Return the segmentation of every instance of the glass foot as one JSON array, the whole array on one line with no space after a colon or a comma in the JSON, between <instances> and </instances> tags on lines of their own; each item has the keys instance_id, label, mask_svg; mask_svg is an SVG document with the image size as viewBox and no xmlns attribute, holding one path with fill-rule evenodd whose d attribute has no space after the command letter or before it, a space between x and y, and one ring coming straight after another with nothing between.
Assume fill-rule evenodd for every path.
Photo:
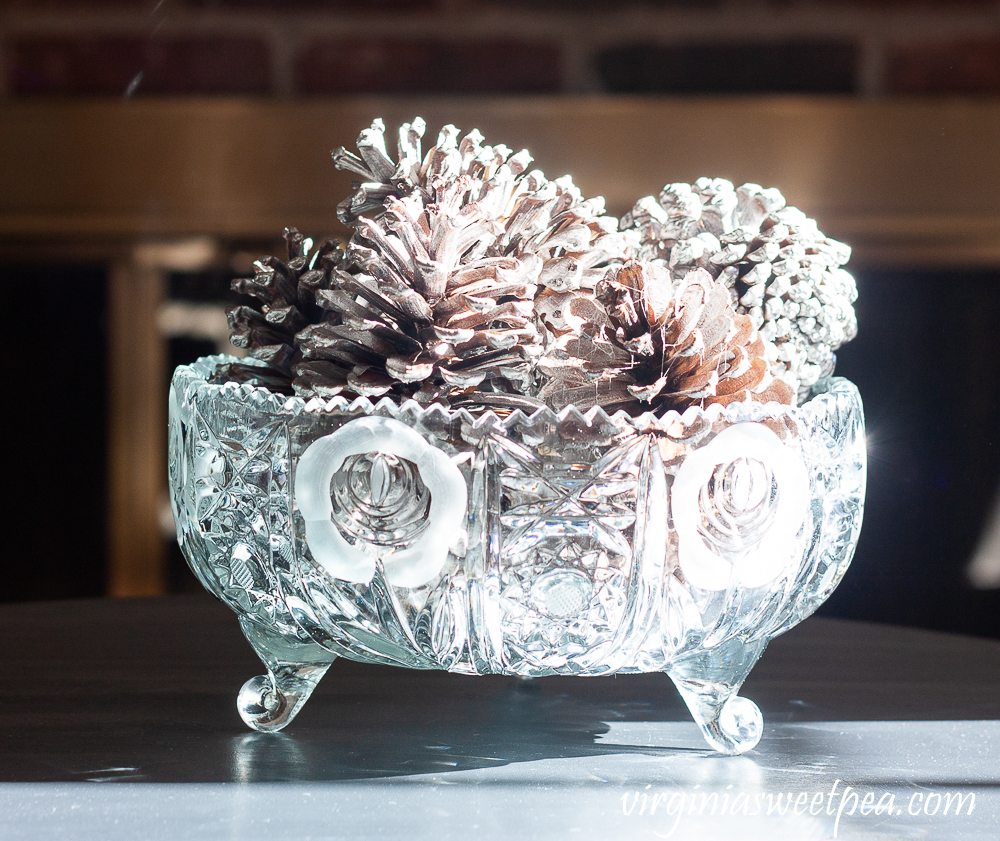
<instances>
[{"instance_id":1,"label":"glass foot","mask_svg":"<svg viewBox=\"0 0 1000 841\"><path fill-rule=\"evenodd\" d=\"M238 694L237 705L242 719L250 728L262 732L276 732L291 722L308 699L330 664L320 667L287 667L252 678L245 683Z\"/></svg>"},{"instance_id":2,"label":"glass foot","mask_svg":"<svg viewBox=\"0 0 1000 841\"><path fill-rule=\"evenodd\" d=\"M742 754L754 748L761 738L763 727L762 714L755 703L736 694L766 645L764 641L745 642L734 638L714 648L674 664L669 668L668 673L709 745L718 752L729 755Z\"/></svg>"},{"instance_id":3,"label":"glass foot","mask_svg":"<svg viewBox=\"0 0 1000 841\"><path fill-rule=\"evenodd\" d=\"M763 729L763 717L754 701L736 695L734 689L728 697L720 697L717 692L704 689L691 689L675 679L675 684L709 745L718 752L728 755L739 755L752 749L759 743Z\"/></svg>"},{"instance_id":4,"label":"glass foot","mask_svg":"<svg viewBox=\"0 0 1000 841\"><path fill-rule=\"evenodd\" d=\"M238 695L237 706L241 717L250 729L262 732L274 732L282 729L294 719L334 660L337 656L315 644L276 634L245 619L240 619L244 634L268 669L268 673L252 678L244 684Z\"/></svg>"}]
</instances>

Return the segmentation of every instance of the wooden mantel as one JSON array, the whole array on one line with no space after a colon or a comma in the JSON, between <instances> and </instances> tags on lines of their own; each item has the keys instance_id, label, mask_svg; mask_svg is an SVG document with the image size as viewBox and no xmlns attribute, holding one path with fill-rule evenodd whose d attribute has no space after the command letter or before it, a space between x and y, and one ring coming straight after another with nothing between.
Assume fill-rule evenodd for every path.
<instances>
[{"instance_id":1,"label":"wooden mantel","mask_svg":"<svg viewBox=\"0 0 1000 841\"><path fill-rule=\"evenodd\" d=\"M349 175L335 171L328 152L339 145L352 146L359 131L380 115L390 128L419 114L428 120L430 144L442 123L481 129L489 142L532 150L537 166L552 177L569 172L586 196L605 195L610 212L621 215L640 197L656 193L664 183L712 175L779 188L790 202L815 218L825 232L853 245L853 266L1000 266L1000 99L876 100L790 97L693 99L548 97L542 98L365 98L289 101L214 99L168 100L0 101L0 253L35 253L42 244L48 257L97 256L110 264L110 594L147 595L163 591L162 544L157 519L165 482L162 378L148 375L165 364L156 322L163 268L219 240L275 239L288 224L316 238L341 233L335 205L350 192Z\"/></svg>"},{"instance_id":2,"label":"wooden mantel","mask_svg":"<svg viewBox=\"0 0 1000 841\"><path fill-rule=\"evenodd\" d=\"M315 236L336 232L335 205L348 192L350 175L334 171L328 152L337 145L349 146L375 115L392 127L418 114L427 118L430 135L444 122L484 131L487 141L532 150L537 165L551 177L569 172L586 195L604 195L611 212L622 213L639 197L656 193L664 183L712 175L778 187L790 202L816 218L823 230L852 244L859 260L868 264L1000 264L1000 101L988 99L861 100L852 98L705 98L542 97L534 98L364 98L287 101L215 99L170 100L8 101L0 104L0 240L210 234L225 237L272 237L290 223Z\"/></svg>"}]
</instances>

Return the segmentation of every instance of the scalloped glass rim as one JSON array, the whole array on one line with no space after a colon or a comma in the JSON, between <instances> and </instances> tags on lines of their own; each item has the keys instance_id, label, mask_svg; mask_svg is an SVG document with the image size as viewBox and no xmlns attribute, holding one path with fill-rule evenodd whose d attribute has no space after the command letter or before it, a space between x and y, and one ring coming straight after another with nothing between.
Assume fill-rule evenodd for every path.
<instances>
[{"instance_id":1,"label":"scalloped glass rim","mask_svg":"<svg viewBox=\"0 0 1000 841\"><path fill-rule=\"evenodd\" d=\"M237 362L264 367L265 363L252 357L237 358L223 353L200 358L196 362L177 367L174 381L183 378L185 387L194 382L204 394L239 394L271 412L285 414L291 417L306 413L357 414L387 414L392 417L423 415L434 412L449 420L468 420L474 427L497 424L504 426L521 422L535 423L549 416L555 421L581 420L590 428L596 423L607 423L619 430L626 428L639 432L653 428L665 428L677 419L688 428L701 417L712 423L719 421L734 423L795 416L826 395L844 394L857 395L857 388L849 379L833 376L821 379L813 386L808 400L796 406L777 403L731 403L727 406L713 404L706 408L692 406L682 412L671 409L659 415L649 411L635 417L622 410L609 415L602 407L594 407L582 412L572 404L558 411L544 406L529 414L518 408L501 417L490 409L475 414L464 407L455 409L439 404L423 405L412 399L400 403L385 396L374 403L366 396L351 400L338 396L327 399L280 395L260 386L236 382L217 383L208 381L221 365Z\"/></svg>"}]
</instances>

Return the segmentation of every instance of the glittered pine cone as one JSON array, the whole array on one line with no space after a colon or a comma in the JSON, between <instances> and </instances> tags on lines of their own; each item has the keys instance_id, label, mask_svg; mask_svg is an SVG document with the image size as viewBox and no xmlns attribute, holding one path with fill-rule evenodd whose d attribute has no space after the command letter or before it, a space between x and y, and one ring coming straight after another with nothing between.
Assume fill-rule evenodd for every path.
<instances>
[{"instance_id":1,"label":"glittered pine cone","mask_svg":"<svg viewBox=\"0 0 1000 841\"><path fill-rule=\"evenodd\" d=\"M584 350L584 362L574 368L585 378L589 367L604 369L599 381L574 384L571 376L563 376L560 389L549 383L544 395L551 403L578 402L589 385L593 390L592 402L611 408L653 411L749 401L790 403L794 394L789 386L770 375L766 344L748 316L735 313L728 290L703 269L694 270L676 282L661 264L633 261L611 271L597 289L597 298L607 316L607 323L597 332L582 330L579 338L569 341L564 348L567 354ZM606 356L612 365L591 363L595 349Z\"/></svg>"},{"instance_id":2,"label":"glittered pine cone","mask_svg":"<svg viewBox=\"0 0 1000 841\"><path fill-rule=\"evenodd\" d=\"M840 268L850 257L850 248L823 235L810 218L786 204L780 192L749 183L737 188L724 179L701 178L694 184L668 184L657 197L642 198L622 221L622 228L638 233L637 256L667 266L676 279L695 269L704 269L729 289L738 313L748 315L764 337L776 346L770 369L804 397L813 383L834 369L836 348L856 334L857 326L852 304L858 294L852 276Z\"/></svg>"}]
</instances>

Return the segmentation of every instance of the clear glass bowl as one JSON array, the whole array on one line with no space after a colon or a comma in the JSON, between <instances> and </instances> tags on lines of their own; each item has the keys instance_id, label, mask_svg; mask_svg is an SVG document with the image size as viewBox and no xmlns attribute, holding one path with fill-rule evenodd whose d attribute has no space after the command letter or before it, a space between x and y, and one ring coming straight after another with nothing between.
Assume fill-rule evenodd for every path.
<instances>
[{"instance_id":1,"label":"clear glass bowl","mask_svg":"<svg viewBox=\"0 0 1000 841\"><path fill-rule=\"evenodd\" d=\"M209 357L176 370L170 391L169 469L171 498L180 546L202 584L236 611L244 633L268 669L242 687L237 704L246 723L256 730L277 730L290 722L336 657L419 668L538 677L662 671L670 675L710 744L722 753L743 753L759 741L763 722L756 704L735 695L769 640L811 614L834 590L851 560L861 525L866 476L863 411L857 388L841 377L822 381L802 407L750 404L636 417L573 409L500 416L407 403L286 398L252 386L208 381L227 357Z\"/></svg>"}]
</instances>

